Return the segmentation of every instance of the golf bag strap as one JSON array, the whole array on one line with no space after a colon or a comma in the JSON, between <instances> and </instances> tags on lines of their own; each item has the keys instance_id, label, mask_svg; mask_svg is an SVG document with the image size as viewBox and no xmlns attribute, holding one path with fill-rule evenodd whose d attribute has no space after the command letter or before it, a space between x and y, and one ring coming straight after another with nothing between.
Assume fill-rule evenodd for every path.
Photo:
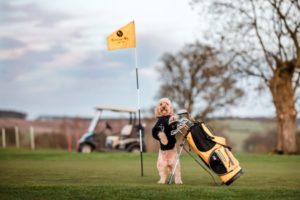
<instances>
[{"instance_id":1,"label":"golf bag strap","mask_svg":"<svg viewBox=\"0 0 300 200\"><path fill-rule=\"evenodd\" d=\"M224 147L229 149L231 152L232 148L229 146L221 143L215 142L217 141L211 140L218 144Z\"/></svg>"},{"instance_id":2,"label":"golf bag strap","mask_svg":"<svg viewBox=\"0 0 300 200\"><path fill-rule=\"evenodd\" d=\"M230 146L226 145L226 141L225 138L217 136L214 136L213 133L209 127L203 122L197 122L198 125L202 125L201 126L206 133L206 137L207 139L216 143L224 147L229 149L231 151L232 148ZM210 134L210 135L207 133L208 131Z\"/></svg>"}]
</instances>

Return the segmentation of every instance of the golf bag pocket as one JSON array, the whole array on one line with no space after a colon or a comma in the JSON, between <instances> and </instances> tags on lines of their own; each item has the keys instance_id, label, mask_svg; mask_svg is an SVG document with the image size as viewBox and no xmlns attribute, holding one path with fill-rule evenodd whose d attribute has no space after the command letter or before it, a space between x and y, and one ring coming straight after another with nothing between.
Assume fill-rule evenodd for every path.
<instances>
[{"instance_id":1,"label":"golf bag pocket","mask_svg":"<svg viewBox=\"0 0 300 200\"><path fill-rule=\"evenodd\" d=\"M216 151L212 153L209 159L209 165L210 167L216 174L221 175L226 174L227 172L226 166L224 164L224 158L221 156Z\"/></svg>"},{"instance_id":2,"label":"golf bag pocket","mask_svg":"<svg viewBox=\"0 0 300 200\"><path fill-rule=\"evenodd\" d=\"M212 152L209 159L209 165L212 170L217 174L219 175L223 175L229 173L239 166L239 165L238 161L234 158L232 154L228 148L224 147L221 146Z\"/></svg>"}]
</instances>

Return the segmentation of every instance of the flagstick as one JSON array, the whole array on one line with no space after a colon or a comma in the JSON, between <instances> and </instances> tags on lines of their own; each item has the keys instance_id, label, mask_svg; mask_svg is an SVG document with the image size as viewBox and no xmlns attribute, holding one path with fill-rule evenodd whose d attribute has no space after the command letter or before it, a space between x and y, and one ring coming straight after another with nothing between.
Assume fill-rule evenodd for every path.
<instances>
[{"instance_id":1,"label":"flagstick","mask_svg":"<svg viewBox=\"0 0 300 200\"><path fill-rule=\"evenodd\" d=\"M142 133L142 129L140 113L140 99L139 82L138 71L137 54L137 49L135 48L134 47L135 51L135 58L136 74L136 78L137 90L138 106L138 122L139 120L138 128L139 132L140 148L140 154L141 170L141 176L143 176L143 150Z\"/></svg>"}]
</instances>

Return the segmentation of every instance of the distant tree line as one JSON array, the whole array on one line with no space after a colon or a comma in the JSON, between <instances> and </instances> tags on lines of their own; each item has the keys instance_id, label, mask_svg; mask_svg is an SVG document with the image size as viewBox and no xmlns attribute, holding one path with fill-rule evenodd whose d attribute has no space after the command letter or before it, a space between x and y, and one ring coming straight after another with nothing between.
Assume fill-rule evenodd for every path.
<instances>
[{"instance_id":1,"label":"distant tree line","mask_svg":"<svg viewBox=\"0 0 300 200\"><path fill-rule=\"evenodd\" d=\"M6 110L0 110L0 118L16 118L25 119L27 115L26 113L16 111Z\"/></svg>"}]
</instances>

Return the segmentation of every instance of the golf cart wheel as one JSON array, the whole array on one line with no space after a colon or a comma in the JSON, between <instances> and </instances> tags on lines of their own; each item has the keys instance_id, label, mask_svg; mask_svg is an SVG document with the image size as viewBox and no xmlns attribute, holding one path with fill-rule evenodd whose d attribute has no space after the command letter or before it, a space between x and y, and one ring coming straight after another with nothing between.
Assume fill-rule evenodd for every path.
<instances>
[{"instance_id":1,"label":"golf cart wheel","mask_svg":"<svg viewBox=\"0 0 300 200\"><path fill-rule=\"evenodd\" d=\"M83 144L81 148L81 152L84 153L91 153L93 149L92 150L92 146L88 144Z\"/></svg>"},{"instance_id":2,"label":"golf cart wheel","mask_svg":"<svg viewBox=\"0 0 300 200\"><path fill-rule=\"evenodd\" d=\"M132 145L128 147L128 152L135 153L139 153L140 151L140 146L138 145Z\"/></svg>"}]
</instances>

